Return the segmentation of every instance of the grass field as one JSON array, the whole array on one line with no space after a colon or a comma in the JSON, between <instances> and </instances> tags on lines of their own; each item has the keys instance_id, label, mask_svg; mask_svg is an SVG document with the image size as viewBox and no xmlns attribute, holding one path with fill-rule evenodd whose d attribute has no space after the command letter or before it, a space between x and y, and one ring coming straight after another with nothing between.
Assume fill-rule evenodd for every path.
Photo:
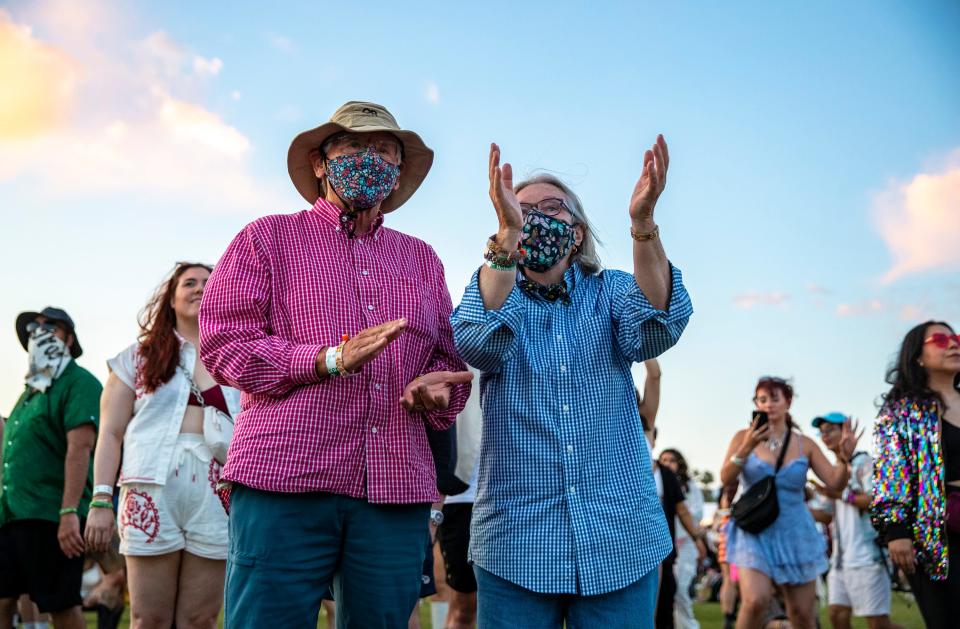
<instances>
[{"instance_id":1,"label":"grass field","mask_svg":"<svg viewBox=\"0 0 960 629\"><path fill-rule=\"evenodd\" d=\"M892 609L892 620L908 629L923 629L923 624L920 614L915 605L900 594L894 594ZM701 624L702 629L712 629L722 627L722 616L719 604L715 603L702 603L695 606L695 613ZM421 625L422 629L431 629L429 603L424 603L420 610ZM96 623L95 614L87 614L87 629L96 629ZM830 627L825 607L821 612L821 626L825 629ZM854 629L866 629L867 625L862 619L854 619L853 624ZM120 627L125 629L129 627L128 611L121 622ZM324 616L317 626L326 629L326 621Z\"/></svg>"}]
</instances>

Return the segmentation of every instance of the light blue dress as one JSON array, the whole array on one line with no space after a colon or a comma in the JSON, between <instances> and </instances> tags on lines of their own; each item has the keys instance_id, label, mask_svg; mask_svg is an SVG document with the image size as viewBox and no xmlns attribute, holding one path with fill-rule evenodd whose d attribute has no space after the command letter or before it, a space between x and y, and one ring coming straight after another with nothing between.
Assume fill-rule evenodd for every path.
<instances>
[{"instance_id":1,"label":"light blue dress","mask_svg":"<svg viewBox=\"0 0 960 629\"><path fill-rule=\"evenodd\" d=\"M727 561L739 568L749 568L765 573L777 584L800 584L812 581L828 569L825 540L816 527L815 522L805 503L804 489L809 463L805 455L783 464L776 477L777 495L779 506L779 515L776 521L766 529L755 535L741 530L732 519L727 526ZM746 489L774 472L774 465L751 453L741 473L741 484Z\"/></svg>"}]
</instances>

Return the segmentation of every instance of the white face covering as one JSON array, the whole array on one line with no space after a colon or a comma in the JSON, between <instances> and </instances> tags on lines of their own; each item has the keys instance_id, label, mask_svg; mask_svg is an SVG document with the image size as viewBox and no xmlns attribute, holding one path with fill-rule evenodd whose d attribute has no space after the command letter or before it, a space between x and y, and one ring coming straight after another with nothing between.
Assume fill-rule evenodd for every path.
<instances>
[{"instance_id":1,"label":"white face covering","mask_svg":"<svg viewBox=\"0 0 960 629\"><path fill-rule=\"evenodd\" d=\"M42 393L60 376L71 361L69 350L64 342L52 332L39 327L29 336L28 345L29 368L25 378L26 384L32 388Z\"/></svg>"}]
</instances>

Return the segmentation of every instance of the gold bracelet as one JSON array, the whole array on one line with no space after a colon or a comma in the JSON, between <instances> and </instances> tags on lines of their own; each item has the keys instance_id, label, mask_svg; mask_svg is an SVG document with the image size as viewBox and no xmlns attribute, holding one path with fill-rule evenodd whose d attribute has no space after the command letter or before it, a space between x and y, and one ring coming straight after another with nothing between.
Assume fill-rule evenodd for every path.
<instances>
[{"instance_id":1,"label":"gold bracelet","mask_svg":"<svg viewBox=\"0 0 960 629\"><path fill-rule=\"evenodd\" d=\"M647 232L638 232L635 227L631 226L630 231L632 238L637 241L645 241L652 240L658 237L659 233L659 226L655 225L654 230Z\"/></svg>"}]
</instances>

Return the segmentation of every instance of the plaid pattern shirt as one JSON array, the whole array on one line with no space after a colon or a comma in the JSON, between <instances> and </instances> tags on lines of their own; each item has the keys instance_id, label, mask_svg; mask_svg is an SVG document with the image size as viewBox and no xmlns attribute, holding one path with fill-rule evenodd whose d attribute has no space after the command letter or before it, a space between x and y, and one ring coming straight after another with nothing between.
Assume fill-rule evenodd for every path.
<instances>
[{"instance_id":1,"label":"plaid pattern shirt","mask_svg":"<svg viewBox=\"0 0 960 629\"><path fill-rule=\"evenodd\" d=\"M660 563L673 547L664 514L656 492L649 453L638 411L630 365L661 354L677 342L693 311L679 271L672 268L672 290L667 312L653 308L629 273L607 270L597 275L585 275L576 263L565 275L571 298L570 306L529 295L515 286L500 310L485 310L475 274L452 318L456 347L467 362L481 371L481 403L484 416L478 488L471 527L470 558L483 569L530 590L540 593L594 595L615 591L637 581Z\"/></svg>"},{"instance_id":2,"label":"plaid pattern shirt","mask_svg":"<svg viewBox=\"0 0 960 629\"><path fill-rule=\"evenodd\" d=\"M434 467L425 428L449 428L469 395L470 384L454 386L448 410L410 414L398 403L404 387L417 376L434 371L466 369L455 352L449 318L452 306L440 261L429 244L380 225L364 236L349 239L339 225L339 209L321 199L311 209L294 214L263 217L245 227L229 246L206 285L200 313L201 359L216 381L244 392L223 479L270 492L323 491L365 499L375 503L424 503L438 499ZM315 358L325 346L336 346L344 335L403 317L409 322L405 332L356 375L319 381L315 371Z\"/></svg>"}]
</instances>

